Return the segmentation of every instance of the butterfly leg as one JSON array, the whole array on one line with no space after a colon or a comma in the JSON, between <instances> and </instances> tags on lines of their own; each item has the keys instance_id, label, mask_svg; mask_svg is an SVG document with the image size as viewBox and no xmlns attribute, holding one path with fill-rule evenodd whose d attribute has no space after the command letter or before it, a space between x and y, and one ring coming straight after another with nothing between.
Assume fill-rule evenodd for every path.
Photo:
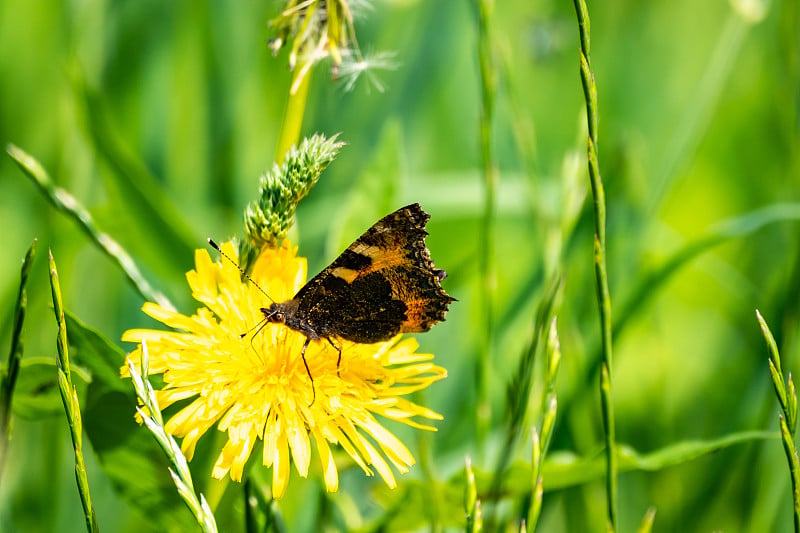
<instances>
[{"instance_id":1,"label":"butterfly leg","mask_svg":"<svg viewBox=\"0 0 800 533\"><path fill-rule=\"evenodd\" d=\"M307 337L301 351L301 357L303 362L312 386L312 401L309 405L310 408L314 403L316 398L316 394L315 390L313 377L308 366L305 356L306 349L309 344L311 339Z\"/></svg>"},{"instance_id":2,"label":"butterfly leg","mask_svg":"<svg viewBox=\"0 0 800 533\"><path fill-rule=\"evenodd\" d=\"M326 339L333 348L337 350L338 354L337 363L337 376L341 377L340 376L339 370L341 361L342 353L341 347L336 346L330 338L326 337Z\"/></svg>"}]
</instances>

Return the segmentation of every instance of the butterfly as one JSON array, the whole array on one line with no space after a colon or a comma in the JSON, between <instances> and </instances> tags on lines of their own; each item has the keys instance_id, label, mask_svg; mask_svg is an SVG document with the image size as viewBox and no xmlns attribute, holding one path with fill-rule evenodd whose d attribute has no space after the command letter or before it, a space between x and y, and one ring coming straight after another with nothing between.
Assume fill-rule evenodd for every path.
<instances>
[{"instance_id":1,"label":"butterfly","mask_svg":"<svg viewBox=\"0 0 800 533\"><path fill-rule=\"evenodd\" d=\"M427 234L425 228L430 216L415 202L399 209L379 220L353 243L332 263L304 285L293 298L284 302L275 302L260 309L264 317L263 324L280 323L305 335L306 339L301 350L301 356L313 387L313 378L305 359L305 352L310 342L324 339L338 351L337 368L341 362L341 348L332 340L342 339L359 343L373 343L387 340L399 333L428 331L434 324L444 320L449 304L456 300L446 293L440 283L447 275L444 270L436 269L424 241ZM219 251L219 247L209 239L210 244Z\"/></svg>"}]
</instances>

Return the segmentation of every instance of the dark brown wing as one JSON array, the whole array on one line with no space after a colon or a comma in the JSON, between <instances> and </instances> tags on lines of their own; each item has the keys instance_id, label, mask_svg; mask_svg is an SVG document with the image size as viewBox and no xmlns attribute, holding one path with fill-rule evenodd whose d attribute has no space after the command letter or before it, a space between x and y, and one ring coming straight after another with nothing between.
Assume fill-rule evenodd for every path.
<instances>
[{"instance_id":1,"label":"dark brown wing","mask_svg":"<svg viewBox=\"0 0 800 533\"><path fill-rule=\"evenodd\" d=\"M454 300L442 288L439 283L447 274L435 268L423 239L427 234L424 228L430 216L417 204L410 204L382 218L351 245L329 266L305 285L294 298L299 301L299 310L321 336L336 336L359 342L374 342L387 339L399 332L414 332L427 331L435 323L443 320L449 303Z\"/></svg>"}]
</instances>

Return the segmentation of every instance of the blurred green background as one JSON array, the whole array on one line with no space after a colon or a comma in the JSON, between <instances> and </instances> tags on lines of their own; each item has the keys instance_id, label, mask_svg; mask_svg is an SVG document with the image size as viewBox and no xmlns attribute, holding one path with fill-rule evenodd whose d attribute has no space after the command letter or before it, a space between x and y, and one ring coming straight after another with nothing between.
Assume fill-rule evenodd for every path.
<instances>
[{"instance_id":1,"label":"blurred green background","mask_svg":"<svg viewBox=\"0 0 800 533\"><path fill-rule=\"evenodd\" d=\"M614 397L618 440L644 453L679 443L777 427L777 407L754 309L759 309L775 333L787 370L798 370L800 302L800 9L793 0L712 1L590 2L593 66L599 91L601 164L608 204L608 264L614 319L626 318L615 338ZM396 69L378 72L384 93L363 77L350 92L332 80L324 63L313 74L302 134L339 134L348 144L299 208L293 237L315 274L380 216L415 200L432 215L427 242L437 266L450 273L444 287L458 299L444 322L419 339L422 352L433 352L450 377L426 390L423 403L446 417L435 434L425 436L392 426L442 484L457 478L469 453L477 470L491 473L506 424L508 384L531 338L535 309L554 271L566 280L558 321L563 357L557 384L559 412L551 449L593 458L602 447L597 368L599 331L592 264L592 206L586 174L585 112L578 68L578 37L573 2L506 0L497 2L492 28L499 80L493 141L500 171L493 257L497 281L492 304L495 327L487 385L492 408L492 428L484 441L475 432L475 363L483 343L485 307L479 293L480 231L485 198L478 145L480 90L475 7L465 0L375 2L355 19L362 51L393 51ZM268 22L281 9L278 1L1 1L0 6L0 141L21 147L42 162L54 180L88 208L99 226L126 247L148 279L187 314L196 309L183 278L207 237L242 235L241 210L255 197L259 175L272 165L290 79L286 51L271 57ZM20 261L34 237L40 244L28 289L25 358L55 358L55 326L47 274L46 248L56 256L67 309L115 342L127 328L156 326L139 311L143 301L120 272L69 219L55 209L8 156L0 159L0 221L4 242L0 262L0 353L4 362L10 341ZM791 485L778 438L748 442L668 468L620 474L620 531L632 531L650 506L657 508L654 531L791 531ZM12 440L0 487L0 531L81 531L84 527L73 474L71 443L53 373L32 375L23 364L15 402ZM340 493L324 496L320 478L293 479L281 507L290 531L314 530L320 520L332 527L368 526L392 502L414 501L410 482L423 478L415 467L392 495L357 469L344 472ZM541 531L597 531L604 528L604 492L602 479L552 490L559 480L546 477ZM102 531L157 531L166 528L116 493L87 441L89 479ZM241 487L230 486L218 512L221 531L241 530ZM438 516L444 528L463 529L460 491L456 500L442 498ZM721 238L678 261L670 276L657 273L672 257L711 236ZM515 455L523 462L530 458L529 427L538 417L535 405ZM198 460L194 477L202 490L209 472ZM212 437L205 437L208 457L216 454ZM388 520L388 529L402 531L404 522Z\"/></svg>"}]
</instances>

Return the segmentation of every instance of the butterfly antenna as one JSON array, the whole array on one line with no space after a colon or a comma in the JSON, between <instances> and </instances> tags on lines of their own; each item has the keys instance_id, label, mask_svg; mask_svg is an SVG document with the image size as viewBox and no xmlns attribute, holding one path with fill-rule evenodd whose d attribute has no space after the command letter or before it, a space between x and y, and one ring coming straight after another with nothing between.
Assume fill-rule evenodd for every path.
<instances>
[{"instance_id":1,"label":"butterfly antenna","mask_svg":"<svg viewBox=\"0 0 800 533\"><path fill-rule=\"evenodd\" d=\"M263 288L250 277L241 267L241 266L223 251L221 249L214 240L208 237L208 242L211 247L221 254L220 255L226 259L238 269L242 275L263 293L272 303L276 303ZM242 337L248 333L249 331L241 335Z\"/></svg>"}]
</instances>

